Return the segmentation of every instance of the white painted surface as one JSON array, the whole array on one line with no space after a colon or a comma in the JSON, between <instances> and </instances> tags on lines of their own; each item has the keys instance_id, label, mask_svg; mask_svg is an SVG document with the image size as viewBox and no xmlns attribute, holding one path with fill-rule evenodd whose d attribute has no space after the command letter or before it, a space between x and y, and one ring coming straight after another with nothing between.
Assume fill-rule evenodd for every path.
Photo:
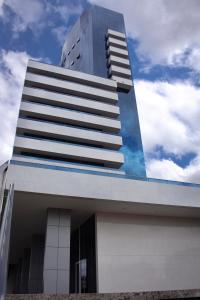
<instances>
[{"instance_id":1,"label":"white painted surface","mask_svg":"<svg viewBox=\"0 0 200 300\"><path fill-rule=\"evenodd\" d=\"M121 57L128 58L128 51L123 49L118 48L113 46L109 46L108 50L108 54L111 55L111 54Z\"/></svg>"},{"instance_id":2,"label":"white painted surface","mask_svg":"<svg viewBox=\"0 0 200 300\"><path fill-rule=\"evenodd\" d=\"M55 197L57 202L57 197L63 198L67 209L83 209L93 211L122 212L142 214L177 216L185 216L200 217L200 187L184 186L166 183L142 181L115 177L90 174L69 171L40 168L32 166L22 165L15 165L11 164L8 169L7 178L7 185L14 183L16 192L28 192L36 195L41 194L45 194L49 197ZM73 201L70 200L73 196Z\"/></svg>"},{"instance_id":3,"label":"white painted surface","mask_svg":"<svg viewBox=\"0 0 200 300\"><path fill-rule=\"evenodd\" d=\"M86 113L64 109L57 107L35 103L29 102L21 102L20 111L20 116L28 116L40 118L44 120L52 121L56 121L60 122L64 124L78 125L95 129L100 129L104 131L113 132L119 132L121 125L120 121L118 120Z\"/></svg>"},{"instance_id":4,"label":"white painted surface","mask_svg":"<svg viewBox=\"0 0 200 300\"><path fill-rule=\"evenodd\" d=\"M46 166L57 167L61 167L65 168L82 170L93 171L108 173L121 174L125 175L125 172L121 170L114 169L101 167L96 167L89 165L83 165L74 163L62 162L51 160L39 158L27 157L19 155L13 155L12 160L17 161L29 163L42 164Z\"/></svg>"},{"instance_id":5,"label":"white painted surface","mask_svg":"<svg viewBox=\"0 0 200 300\"><path fill-rule=\"evenodd\" d=\"M65 95L61 93L53 92L35 88L24 87L22 96L22 100L30 100L34 102L37 102L46 104L55 105L61 107L73 109L88 112L94 113L106 116L117 117L119 114L119 107L115 105L108 104L103 102L95 101L70 95Z\"/></svg>"},{"instance_id":6,"label":"white painted surface","mask_svg":"<svg viewBox=\"0 0 200 300\"><path fill-rule=\"evenodd\" d=\"M123 58L112 55L110 55L108 59L109 66L110 64L115 65L122 67L129 68L130 68L130 63L128 59Z\"/></svg>"},{"instance_id":7,"label":"white painted surface","mask_svg":"<svg viewBox=\"0 0 200 300\"><path fill-rule=\"evenodd\" d=\"M73 82L67 80L59 79L42 75L35 74L27 72L26 74L25 81L25 86L28 86L40 88L52 90L55 92L62 92L66 94L69 94L83 97L87 97L91 99L103 101L110 103L115 103L118 99L117 93L114 91L110 91L100 88L96 88L85 84L81 84ZM118 49L121 51L125 51L126 50Z\"/></svg>"},{"instance_id":8,"label":"white painted surface","mask_svg":"<svg viewBox=\"0 0 200 300\"><path fill-rule=\"evenodd\" d=\"M126 41L119 40L119 39L112 37L109 36L107 40L107 46L111 46L118 47L123 49L127 49L127 45Z\"/></svg>"},{"instance_id":9,"label":"white painted surface","mask_svg":"<svg viewBox=\"0 0 200 300\"><path fill-rule=\"evenodd\" d=\"M125 34L114 30L108 29L108 36L112 36L112 37L124 40L126 38Z\"/></svg>"},{"instance_id":10,"label":"white painted surface","mask_svg":"<svg viewBox=\"0 0 200 300\"><path fill-rule=\"evenodd\" d=\"M131 76L131 71L129 69L113 65L111 65L109 69L109 73L112 75L114 75L124 77L130 78Z\"/></svg>"},{"instance_id":11,"label":"white painted surface","mask_svg":"<svg viewBox=\"0 0 200 300\"><path fill-rule=\"evenodd\" d=\"M70 254L70 235L71 219L69 210L55 209L48 209L47 218L46 231L45 248L44 255L43 278L43 284L44 288L43 292L46 294L69 293Z\"/></svg>"},{"instance_id":12,"label":"white painted surface","mask_svg":"<svg viewBox=\"0 0 200 300\"><path fill-rule=\"evenodd\" d=\"M122 88L127 89L129 90L133 85L133 84L132 80L125 78L120 77L115 75L112 75L112 79L116 81L118 86L118 87Z\"/></svg>"},{"instance_id":13,"label":"white painted surface","mask_svg":"<svg viewBox=\"0 0 200 300\"><path fill-rule=\"evenodd\" d=\"M77 71L72 70L65 68L49 64L47 64L32 60L29 60L28 63L27 67L27 71L33 72L38 74L42 74L53 77L68 80L75 82L82 83L86 85L94 86L114 91L116 90L116 84L109 79Z\"/></svg>"},{"instance_id":14,"label":"white painted surface","mask_svg":"<svg viewBox=\"0 0 200 300\"><path fill-rule=\"evenodd\" d=\"M18 118L17 127L17 134L22 134L27 133L49 138L53 137L55 138L73 142L74 143L85 143L98 146L98 145L103 146L110 149L118 149L122 144L122 138L119 136L104 133L86 129L76 128L69 126L65 126L51 123L47 122L43 122L27 119Z\"/></svg>"},{"instance_id":15,"label":"white painted surface","mask_svg":"<svg viewBox=\"0 0 200 300\"><path fill-rule=\"evenodd\" d=\"M101 163L105 166L109 166L115 168L119 168L123 164L124 160L123 154L119 152L111 150L105 150L100 148L96 148L84 146L79 146L74 144L62 143L52 141L35 139L31 138L23 137L16 136L14 146L14 152L20 153L18 152L23 151L33 154L44 155L49 155L56 158L61 158L64 160L71 159L80 161Z\"/></svg>"},{"instance_id":16,"label":"white painted surface","mask_svg":"<svg viewBox=\"0 0 200 300\"><path fill-rule=\"evenodd\" d=\"M124 292L156 290L191 289L199 288L200 284L200 219L192 219L142 216L117 214L97 214L97 252L98 274L98 292Z\"/></svg>"}]
</instances>

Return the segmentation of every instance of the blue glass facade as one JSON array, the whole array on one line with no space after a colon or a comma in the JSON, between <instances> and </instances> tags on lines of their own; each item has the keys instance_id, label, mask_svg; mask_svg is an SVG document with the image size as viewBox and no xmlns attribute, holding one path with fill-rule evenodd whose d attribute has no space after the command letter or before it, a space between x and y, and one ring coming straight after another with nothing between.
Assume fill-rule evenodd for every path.
<instances>
[{"instance_id":1,"label":"blue glass facade","mask_svg":"<svg viewBox=\"0 0 200 300\"><path fill-rule=\"evenodd\" d=\"M76 23L70 33L64 46L61 61L61 65L64 67L103 77L108 77L107 55L106 42L106 36L109 29L124 33L125 31L124 19L122 14L97 6L93 6L88 12L84 13ZM141 138L137 107L134 89L134 85L128 92L118 91L120 112L121 130L121 134L123 141L123 145L120 150L124 154L125 162L122 169L124 169L126 174L142 178L147 176L146 175L144 156Z\"/></svg>"}]
</instances>

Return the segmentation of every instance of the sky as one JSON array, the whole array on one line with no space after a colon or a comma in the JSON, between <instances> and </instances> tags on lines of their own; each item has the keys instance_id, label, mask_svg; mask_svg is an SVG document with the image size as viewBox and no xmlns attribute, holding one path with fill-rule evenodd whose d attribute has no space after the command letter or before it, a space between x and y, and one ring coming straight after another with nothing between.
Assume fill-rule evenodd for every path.
<instances>
[{"instance_id":1,"label":"sky","mask_svg":"<svg viewBox=\"0 0 200 300\"><path fill-rule=\"evenodd\" d=\"M145 0L29 0L0 0L0 163L11 158L17 119L27 61L30 57L48 63L59 65L62 46L70 29L80 14L92 4L96 4L123 13L127 32L129 52L133 69L134 81L147 172L148 177L196 183L200 183L200 0L157 0L151 1Z\"/></svg>"}]
</instances>

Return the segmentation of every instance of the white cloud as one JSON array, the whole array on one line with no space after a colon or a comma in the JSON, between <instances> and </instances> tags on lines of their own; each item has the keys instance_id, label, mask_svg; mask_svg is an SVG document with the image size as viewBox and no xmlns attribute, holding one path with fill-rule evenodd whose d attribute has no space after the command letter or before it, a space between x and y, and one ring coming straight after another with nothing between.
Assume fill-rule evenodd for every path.
<instances>
[{"instance_id":1,"label":"white cloud","mask_svg":"<svg viewBox=\"0 0 200 300\"><path fill-rule=\"evenodd\" d=\"M190 54L187 58L186 65L187 65L193 69L197 71L200 71L200 48L196 48L192 49L192 50Z\"/></svg>"},{"instance_id":2,"label":"white cloud","mask_svg":"<svg viewBox=\"0 0 200 300\"><path fill-rule=\"evenodd\" d=\"M164 149L167 153L172 153L178 155L183 155L187 152L197 152L200 148L200 131L199 127L200 113L200 89L194 86L189 82L179 82L171 83L158 81L154 82L142 80L136 80L135 82L136 94L139 113L141 121L141 128L144 138L144 146L147 151L154 151L157 144L158 145L162 145Z\"/></svg>"},{"instance_id":3,"label":"white cloud","mask_svg":"<svg viewBox=\"0 0 200 300\"><path fill-rule=\"evenodd\" d=\"M194 86L189 82L177 82L171 83L158 81L154 82L142 80L136 80L135 85L138 108L142 137L147 160L147 166L148 176L153 177L178 180L200 182L200 130L199 126L200 114L200 89ZM152 154L155 157L159 145L168 156L173 155L177 158L181 159L185 155L189 153L193 153L197 156L191 161L187 167L183 168L179 166L171 160L160 159L159 152L157 159L151 159Z\"/></svg>"},{"instance_id":4,"label":"white cloud","mask_svg":"<svg viewBox=\"0 0 200 300\"><path fill-rule=\"evenodd\" d=\"M175 57L185 55L188 49L196 48L199 49L200 45L200 0L172 0L174 1L162 0L153 1L145 0L126 0L122 1L110 0L90 0L88 1L120 12L124 14L126 26L128 32L130 36L139 39L138 54L146 59L150 59L153 64L173 63ZM192 58L188 57L188 63L192 68L196 65L192 62ZM196 62L195 52L190 53Z\"/></svg>"},{"instance_id":5,"label":"white cloud","mask_svg":"<svg viewBox=\"0 0 200 300\"><path fill-rule=\"evenodd\" d=\"M70 28L66 26L60 26L58 27L52 29L53 36L54 34L56 38L60 45L63 46L64 43L66 39L67 35L70 30Z\"/></svg>"},{"instance_id":6,"label":"white cloud","mask_svg":"<svg viewBox=\"0 0 200 300\"><path fill-rule=\"evenodd\" d=\"M83 10L83 7L81 3L82 2L76 3L71 2L66 5L56 5L52 6L54 11L59 14L65 23L67 23L69 19L72 15L79 15L81 14Z\"/></svg>"},{"instance_id":7,"label":"white cloud","mask_svg":"<svg viewBox=\"0 0 200 300\"><path fill-rule=\"evenodd\" d=\"M20 32L24 32L29 28L36 37L47 27L51 31L61 45L64 40L69 30L69 26L68 25L69 21L72 16L80 15L83 10L83 7L81 1L77 3L69 2L62 4L57 0L54 4L50 1L46 0L0 0L0 16L5 23L10 23L10 18L12 18L12 22L11 24L14 38L18 37ZM62 24L57 27L57 23ZM14 13L12 16L10 12Z\"/></svg>"},{"instance_id":8,"label":"white cloud","mask_svg":"<svg viewBox=\"0 0 200 300\"><path fill-rule=\"evenodd\" d=\"M162 160L150 160L147 165L147 172L149 177L163 179L179 181L185 182L200 183L200 158L198 155L187 167L183 168L179 166L171 160L164 159Z\"/></svg>"},{"instance_id":9,"label":"white cloud","mask_svg":"<svg viewBox=\"0 0 200 300\"><path fill-rule=\"evenodd\" d=\"M66 39L67 35L70 31L71 30L71 26L68 26L70 18L73 16L77 16L81 14L83 10L83 6L82 6L81 2L74 4L76 3L71 2L70 4L66 5L53 5L51 6L51 10L58 15L64 23L66 25L62 25L54 28L52 30L53 35L54 35L61 46L63 46L64 42Z\"/></svg>"},{"instance_id":10,"label":"white cloud","mask_svg":"<svg viewBox=\"0 0 200 300\"><path fill-rule=\"evenodd\" d=\"M4 0L0 0L0 16L4 15L3 14L3 4Z\"/></svg>"},{"instance_id":11,"label":"white cloud","mask_svg":"<svg viewBox=\"0 0 200 300\"><path fill-rule=\"evenodd\" d=\"M37 27L37 31L41 25L42 26L46 12L45 10L45 6L43 2L39 0L5 0L4 3L5 7L9 8L15 15L14 16L12 20L12 28L14 32L21 32L26 31L28 27L34 31Z\"/></svg>"},{"instance_id":12,"label":"white cloud","mask_svg":"<svg viewBox=\"0 0 200 300\"><path fill-rule=\"evenodd\" d=\"M199 48L195 48L194 46L194 48L189 50L184 53L182 53L173 57L173 61L171 63L176 65L179 66L179 65L182 66L187 67L191 69L196 72L200 72L200 46Z\"/></svg>"},{"instance_id":13,"label":"white cloud","mask_svg":"<svg viewBox=\"0 0 200 300\"><path fill-rule=\"evenodd\" d=\"M0 118L1 122L0 131L0 163L3 163L11 157L17 118L23 83L27 62L29 57L26 52L22 52L6 51L2 50L0 53L0 58L1 62L0 67L0 87L1 85L0 94Z\"/></svg>"},{"instance_id":14,"label":"white cloud","mask_svg":"<svg viewBox=\"0 0 200 300\"><path fill-rule=\"evenodd\" d=\"M184 173L183 168L182 168L176 164L171 160L164 159L162 160L153 159L149 161L147 165L147 173L149 177L162 179L171 180L184 181L183 178Z\"/></svg>"}]
</instances>

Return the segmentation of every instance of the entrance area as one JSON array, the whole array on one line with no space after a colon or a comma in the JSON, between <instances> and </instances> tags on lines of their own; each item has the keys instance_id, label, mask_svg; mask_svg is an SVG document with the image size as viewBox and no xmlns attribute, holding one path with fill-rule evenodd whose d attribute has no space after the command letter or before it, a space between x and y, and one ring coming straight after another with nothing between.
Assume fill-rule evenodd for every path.
<instances>
[{"instance_id":1,"label":"entrance area","mask_svg":"<svg viewBox=\"0 0 200 300\"><path fill-rule=\"evenodd\" d=\"M87 291L87 260L85 259L83 259L75 263L75 293L86 293Z\"/></svg>"},{"instance_id":2,"label":"entrance area","mask_svg":"<svg viewBox=\"0 0 200 300\"><path fill-rule=\"evenodd\" d=\"M95 216L92 212L86 211L70 210L61 203L60 208L58 205L60 201L56 201L57 206L52 208L51 201L46 201L45 197L38 196L37 200L30 199L31 206L23 204L31 195L15 195L12 222L7 287L7 294L13 294L60 293L91 293L96 292L96 255ZM54 219L49 219L48 209L52 210L65 211L69 212L70 220L69 226L67 219L63 219L60 225L56 225ZM69 233L69 247L65 240L67 236L67 229ZM55 243L57 236L56 232L58 232L58 241ZM57 283L60 279L60 284Z\"/></svg>"},{"instance_id":3,"label":"entrance area","mask_svg":"<svg viewBox=\"0 0 200 300\"><path fill-rule=\"evenodd\" d=\"M95 222L95 215L90 216L81 226L72 232L71 239L71 248L70 269L70 293L95 293L96 291L96 245Z\"/></svg>"}]
</instances>

